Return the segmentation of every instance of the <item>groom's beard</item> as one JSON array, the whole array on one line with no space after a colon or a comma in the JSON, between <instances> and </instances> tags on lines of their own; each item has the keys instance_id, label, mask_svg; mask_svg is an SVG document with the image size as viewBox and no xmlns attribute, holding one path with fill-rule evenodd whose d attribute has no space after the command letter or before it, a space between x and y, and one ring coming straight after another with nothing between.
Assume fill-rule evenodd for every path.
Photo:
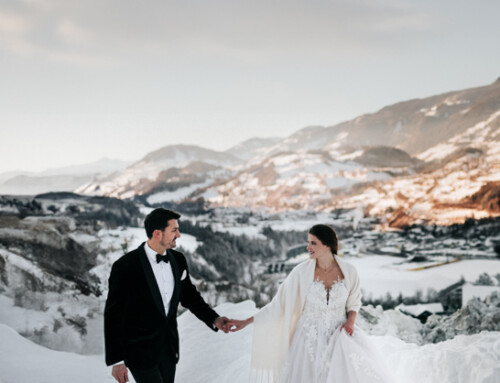
<instances>
[{"instance_id":1,"label":"groom's beard","mask_svg":"<svg viewBox=\"0 0 500 383\"><path fill-rule=\"evenodd\" d=\"M172 249L176 247L176 239L178 238L174 238L168 242L166 240L162 240L160 243L161 245L167 249Z\"/></svg>"}]
</instances>

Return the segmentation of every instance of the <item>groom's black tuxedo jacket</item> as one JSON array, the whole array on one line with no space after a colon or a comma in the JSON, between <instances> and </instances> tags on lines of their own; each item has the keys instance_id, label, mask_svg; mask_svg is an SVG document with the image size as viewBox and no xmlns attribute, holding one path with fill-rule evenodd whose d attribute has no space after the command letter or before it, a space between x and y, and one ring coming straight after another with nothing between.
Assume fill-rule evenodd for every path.
<instances>
[{"instance_id":1,"label":"groom's black tuxedo jacket","mask_svg":"<svg viewBox=\"0 0 500 383\"><path fill-rule=\"evenodd\" d=\"M121 361L125 362L126 366L133 369L148 369L156 366L159 362L160 355L165 355L176 364L179 358L179 340L176 317L179 302L191 311L212 329L217 331L212 324L219 315L208 306L190 280L185 257L182 253L172 250L168 250L174 278L174 289L167 316L165 310L157 283L150 263L144 250L145 242L141 246L123 256L113 264L109 280L109 290L104 313L105 351L107 366Z\"/></svg>"}]
</instances>

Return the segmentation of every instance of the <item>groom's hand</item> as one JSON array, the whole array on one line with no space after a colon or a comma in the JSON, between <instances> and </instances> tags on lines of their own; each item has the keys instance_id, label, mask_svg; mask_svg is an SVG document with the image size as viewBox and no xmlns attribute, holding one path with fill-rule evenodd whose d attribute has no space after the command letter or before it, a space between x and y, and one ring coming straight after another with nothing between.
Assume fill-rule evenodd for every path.
<instances>
[{"instance_id":1,"label":"groom's hand","mask_svg":"<svg viewBox=\"0 0 500 383\"><path fill-rule=\"evenodd\" d=\"M112 376L120 383L125 383L129 381L128 376L128 372L127 368L124 363L122 363L112 367Z\"/></svg>"},{"instance_id":2,"label":"groom's hand","mask_svg":"<svg viewBox=\"0 0 500 383\"><path fill-rule=\"evenodd\" d=\"M214 322L214 324L217 328L225 333L228 333L230 329L231 320L226 317L218 317Z\"/></svg>"}]
</instances>

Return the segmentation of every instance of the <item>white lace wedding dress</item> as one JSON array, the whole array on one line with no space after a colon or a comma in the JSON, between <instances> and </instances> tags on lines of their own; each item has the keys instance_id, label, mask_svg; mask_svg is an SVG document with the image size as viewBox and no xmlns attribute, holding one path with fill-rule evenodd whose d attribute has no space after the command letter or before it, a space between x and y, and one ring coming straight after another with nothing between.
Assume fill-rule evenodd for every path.
<instances>
[{"instance_id":1,"label":"white lace wedding dress","mask_svg":"<svg viewBox=\"0 0 500 383\"><path fill-rule=\"evenodd\" d=\"M338 280L328 291L321 281L314 281L308 293L303 311L297 323L289 353L280 376L279 383L368 383L372 382L393 383L394 379L390 376L384 366L384 360L373 344L373 340L358 327L355 327L353 336L348 335L345 331L340 329L346 318L345 310L348 292L342 280Z\"/></svg>"}]
</instances>

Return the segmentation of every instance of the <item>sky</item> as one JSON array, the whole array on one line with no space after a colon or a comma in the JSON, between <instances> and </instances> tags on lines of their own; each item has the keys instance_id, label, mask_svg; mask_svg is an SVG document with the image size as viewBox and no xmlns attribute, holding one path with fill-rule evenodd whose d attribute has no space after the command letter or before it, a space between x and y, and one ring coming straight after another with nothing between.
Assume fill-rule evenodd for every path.
<instances>
[{"instance_id":1,"label":"sky","mask_svg":"<svg viewBox=\"0 0 500 383\"><path fill-rule=\"evenodd\" d=\"M493 83L500 75L500 52L498 48L500 3L496 0L463 1L457 0L347 0L343 1L213 0L156 1L102 0L69 1L59 0L0 0L0 172L17 170L36 171L91 162L103 157L134 161L163 146L177 144L193 144L216 150L225 150L251 137L285 137L304 127L314 125L331 126L400 101Z\"/></svg>"}]
</instances>

